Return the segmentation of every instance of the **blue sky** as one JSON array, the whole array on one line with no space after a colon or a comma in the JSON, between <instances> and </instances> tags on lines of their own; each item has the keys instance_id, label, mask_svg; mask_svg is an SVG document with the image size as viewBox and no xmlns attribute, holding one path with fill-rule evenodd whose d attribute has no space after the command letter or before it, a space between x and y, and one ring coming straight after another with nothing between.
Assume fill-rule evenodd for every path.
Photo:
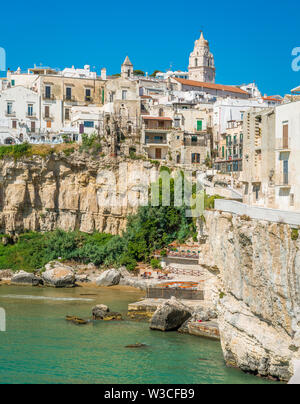
<instances>
[{"instance_id":1,"label":"blue sky","mask_svg":"<svg viewBox=\"0 0 300 404\"><path fill-rule=\"evenodd\" d=\"M256 81L263 93L272 94L284 94L300 84L300 72L294 72L291 67L292 59L291 53L293 48L300 47L300 0L282 0L221 1L217 0L209 2L194 0L188 2L174 0L156 1L119 1L107 2L92 0L86 2L55 0L44 2L33 0L27 2L15 0L10 8L1 16L0 35L0 47L6 48L8 68L15 69L19 66L23 69L32 67L34 63L61 68L74 65L78 67L89 64L100 72L100 67L107 67L109 75L120 71L120 65L128 54L135 68L152 73L156 68L165 72L172 63L173 69L187 69L189 53L193 50L194 41L200 36L200 29L210 42L211 50L214 54L217 72L216 81L222 84L237 84ZM1 13L6 9L2 6Z\"/></svg>"}]
</instances>

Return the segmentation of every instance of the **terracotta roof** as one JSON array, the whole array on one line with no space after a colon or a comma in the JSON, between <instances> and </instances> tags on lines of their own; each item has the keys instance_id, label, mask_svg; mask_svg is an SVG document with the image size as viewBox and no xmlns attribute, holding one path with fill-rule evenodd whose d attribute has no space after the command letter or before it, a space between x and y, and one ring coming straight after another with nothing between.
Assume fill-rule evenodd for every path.
<instances>
[{"instance_id":1,"label":"terracotta roof","mask_svg":"<svg viewBox=\"0 0 300 404\"><path fill-rule=\"evenodd\" d=\"M197 81L190 80L178 78L174 78L175 80L184 85L195 87L207 88L224 91L232 92L247 95L249 94L245 91L237 87L233 86L222 85L218 84L201 82Z\"/></svg>"},{"instance_id":2,"label":"terracotta roof","mask_svg":"<svg viewBox=\"0 0 300 404\"><path fill-rule=\"evenodd\" d=\"M283 101L279 99L271 96L267 96L269 97L262 97L263 100L268 101L273 101L281 103Z\"/></svg>"},{"instance_id":3,"label":"terracotta roof","mask_svg":"<svg viewBox=\"0 0 300 404\"><path fill-rule=\"evenodd\" d=\"M300 86L291 90L292 94L294 92L300 92Z\"/></svg>"},{"instance_id":4,"label":"terracotta roof","mask_svg":"<svg viewBox=\"0 0 300 404\"><path fill-rule=\"evenodd\" d=\"M145 120L157 120L168 121L172 121L172 118L168 117L159 117L147 116L143 116L141 117Z\"/></svg>"}]
</instances>

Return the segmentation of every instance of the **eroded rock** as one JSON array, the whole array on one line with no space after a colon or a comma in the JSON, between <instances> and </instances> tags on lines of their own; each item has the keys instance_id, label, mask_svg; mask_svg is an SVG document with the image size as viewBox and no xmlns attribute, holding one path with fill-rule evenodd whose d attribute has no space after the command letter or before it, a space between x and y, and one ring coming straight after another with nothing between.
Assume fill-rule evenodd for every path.
<instances>
[{"instance_id":1,"label":"eroded rock","mask_svg":"<svg viewBox=\"0 0 300 404\"><path fill-rule=\"evenodd\" d=\"M167 331L178 330L183 323L191 317L191 312L189 308L182 303L177 300L177 299L173 297L158 307L153 316L150 323L150 328L154 330Z\"/></svg>"},{"instance_id":2,"label":"eroded rock","mask_svg":"<svg viewBox=\"0 0 300 404\"><path fill-rule=\"evenodd\" d=\"M54 268L49 269L45 271L42 275L43 280L45 285L57 288L72 287L76 286L75 285L75 276L72 270L60 264L59 266L54 266Z\"/></svg>"},{"instance_id":3,"label":"eroded rock","mask_svg":"<svg viewBox=\"0 0 300 404\"><path fill-rule=\"evenodd\" d=\"M111 286L118 285L120 281L121 277L121 272L115 269L110 269L108 270L103 272L96 280L96 284L99 286Z\"/></svg>"}]
</instances>

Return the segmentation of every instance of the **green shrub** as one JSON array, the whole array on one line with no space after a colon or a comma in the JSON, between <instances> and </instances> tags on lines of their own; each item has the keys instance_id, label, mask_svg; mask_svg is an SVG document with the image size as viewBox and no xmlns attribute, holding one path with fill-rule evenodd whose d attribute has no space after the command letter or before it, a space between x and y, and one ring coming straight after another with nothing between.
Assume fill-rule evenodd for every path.
<instances>
[{"instance_id":1,"label":"green shrub","mask_svg":"<svg viewBox=\"0 0 300 404\"><path fill-rule=\"evenodd\" d=\"M157 259L151 259L151 262L150 263L153 269L162 269L160 263L161 262Z\"/></svg>"},{"instance_id":2,"label":"green shrub","mask_svg":"<svg viewBox=\"0 0 300 404\"><path fill-rule=\"evenodd\" d=\"M18 159L25 156L30 156L31 154L32 147L31 145L27 143L22 143L24 144L16 145L4 146L0 146L0 159L2 159L6 157L10 157L16 159Z\"/></svg>"},{"instance_id":3,"label":"green shrub","mask_svg":"<svg viewBox=\"0 0 300 404\"><path fill-rule=\"evenodd\" d=\"M292 229L291 232L291 239L294 241L298 240L299 234L299 233L298 229Z\"/></svg>"}]
</instances>

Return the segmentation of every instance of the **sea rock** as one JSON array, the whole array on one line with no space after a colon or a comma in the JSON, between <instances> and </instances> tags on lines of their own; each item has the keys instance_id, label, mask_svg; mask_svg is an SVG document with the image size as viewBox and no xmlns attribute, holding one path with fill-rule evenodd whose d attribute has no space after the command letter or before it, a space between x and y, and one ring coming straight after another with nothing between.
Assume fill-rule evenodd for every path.
<instances>
[{"instance_id":1,"label":"sea rock","mask_svg":"<svg viewBox=\"0 0 300 404\"><path fill-rule=\"evenodd\" d=\"M24 271L18 271L11 279L11 283L13 284L26 285L30 285L37 286L41 284L42 282L42 280L34 275L33 273L29 273Z\"/></svg>"},{"instance_id":2,"label":"sea rock","mask_svg":"<svg viewBox=\"0 0 300 404\"><path fill-rule=\"evenodd\" d=\"M9 270L0 270L0 281L3 280L11 280L11 279L14 275L12 271L8 269Z\"/></svg>"},{"instance_id":3,"label":"sea rock","mask_svg":"<svg viewBox=\"0 0 300 404\"><path fill-rule=\"evenodd\" d=\"M101 304L100 305L96 305L92 310L92 315L94 320L103 320L104 318L109 312L110 311L108 306Z\"/></svg>"},{"instance_id":4,"label":"sea rock","mask_svg":"<svg viewBox=\"0 0 300 404\"><path fill-rule=\"evenodd\" d=\"M133 349L146 347L148 345L141 343L138 343L134 344L130 344L124 347L127 348L131 348Z\"/></svg>"},{"instance_id":5,"label":"sea rock","mask_svg":"<svg viewBox=\"0 0 300 404\"><path fill-rule=\"evenodd\" d=\"M88 321L77 317L75 316L66 316L66 321L71 322L74 324L79 325L84 325L88 324Z\"/></svg>"},{"instance_id":6,"label":"sea rock","mask_svg":"<svg viewBox=\"0 0 300 404\"><path fill-rule=\"evenodd\" d=\"M111 269L103 272L96 280L96 284L99 286L111 286L118 285L120 281L121 277L121 272L115 269Z\"/></svg>"},{"instance_id":7,"label":"sea rock","mask_svg":"<svg viewBox=\"0 0 300 404\"><path fill-rule=\"evenodd\" d=\"M158 307L153 316L150 323L150 328L154 330L167 331L178 330L183 323L188 320L191 316L191 310L186 306L180 302L174 297L164 303Z\"/></svg>"},{"instance_id":8,"label":"sea rock","mask_svg":"<svg viewBox=\"0 0 300 404\"><path fill-rule=\"evenodd\" d=\"M57 266L51 269L46 270L42 275L42 277L46 286L56 287L57 288L70 287L74 287L75 285L75 276L72 270L60 264L60 266Z\"/></svg>"},{"instance_id":9,"label":"sea rock","mask_svg":"<svg viewBox=\"0 0 300 404\"><path fill-rule=\"evenodd\" d=\"M84 274L76 274L75 277L76 282L82 283L86 283L90 282L89 276Z\"/></svg>"}]
</instances>

